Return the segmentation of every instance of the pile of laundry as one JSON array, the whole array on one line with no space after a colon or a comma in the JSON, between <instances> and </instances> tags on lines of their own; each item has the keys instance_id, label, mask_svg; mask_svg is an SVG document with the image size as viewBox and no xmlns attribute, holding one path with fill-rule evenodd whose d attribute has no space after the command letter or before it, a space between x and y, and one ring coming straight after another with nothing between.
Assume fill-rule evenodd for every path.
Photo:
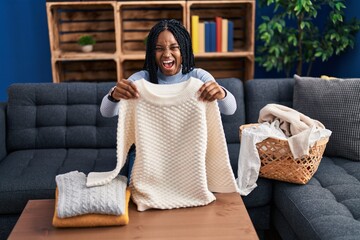
<instances>
[{"instance_id":1,"label":"pile of laundry","mask_svg":"<svg viewBox=\"0 0 360 240\"><path fill-rule=\"evenodd\" d=\"M257 187L256 181L258 179L261 163L256 144L268 138L278 139L288 141L289 147L292 154L295 159L309 154L309 149L319 140L323 138L330 137L332 132L326 128L322 123L307 116L291 108L277 104L268 104L260 110L259 115L258 124L255 126L243 129L241 136L241 144L238 162L238 175L237 182L240 194L244 196L248 195L251 191Z\"/></svg>"}]
</instances>

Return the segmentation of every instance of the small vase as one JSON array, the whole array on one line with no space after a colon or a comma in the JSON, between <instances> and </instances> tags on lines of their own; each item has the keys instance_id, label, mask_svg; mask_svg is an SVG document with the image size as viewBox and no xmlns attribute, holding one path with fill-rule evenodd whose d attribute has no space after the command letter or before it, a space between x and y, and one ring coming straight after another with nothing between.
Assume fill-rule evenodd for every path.
<instances>
[{"instance_id":1,"label":"small vase","mask_svg":"<svg viewBox=\"0 0 360 240\"><path fill-rule=\"evenodd\" d=\"M82 51L85 52L92 52L93 48L93 45L85 45L81 47Z\"/></svg>"}]
</instances>

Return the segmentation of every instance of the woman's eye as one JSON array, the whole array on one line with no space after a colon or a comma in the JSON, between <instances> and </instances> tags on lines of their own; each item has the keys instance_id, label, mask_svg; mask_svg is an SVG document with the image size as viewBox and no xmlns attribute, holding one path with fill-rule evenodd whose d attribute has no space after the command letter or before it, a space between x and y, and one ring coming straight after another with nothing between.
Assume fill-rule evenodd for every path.
<instances>
[{"instance_id":1,"label":"woman's eye","mask_svg":"<svg viewBox=\"0 0 360 240\"><path fill-rule=\"evenodd\" d=\"M175 51L180 49L180 47L178 46L173 46L169 48L171 49L169 50Z\"/></svg>"},{"instance_id":2,"label":"woman's eye","mask_svg":"<svg viewBox=\"0 0 360 240\"><path fill-rule=\"evenodd\" d=\"M178 51L180 48L180 46L171 46L169 47L165 47L167 48L162 47L155 47L155 51L159 52L163 52L168 48L170 51Z\"/></svg>"},{"instance_id":3,"label":"woman's eye","mask_svg":"<svg viewBox=\"0 0 360 240\"><path fill-rule=\"evenodd\" d=\"M156 47L155 50L159 52L164 51L164 48L158 47Z\"/></svg>"}]
</instances>

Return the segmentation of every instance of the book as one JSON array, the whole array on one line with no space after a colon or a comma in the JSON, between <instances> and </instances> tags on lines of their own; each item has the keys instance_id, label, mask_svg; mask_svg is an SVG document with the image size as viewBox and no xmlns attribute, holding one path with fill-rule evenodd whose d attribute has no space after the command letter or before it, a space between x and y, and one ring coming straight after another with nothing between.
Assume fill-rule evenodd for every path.
<instances>
[{"instance_id":1,"label":"book","mask_svg":"<svg viewBox=\"0 0 360 240\"><path fill-rule=\"evenodd\" d=\"M234 39L234 25L233 21L229 20L228 21L228 50L229 52L233 51Z\"/></svg>"},{"instance_id":2,"label":"book","mask_svg":"<svg viewBox=\"0 0 360 240\"><path fill-rule=\"evenodd\" d=\"M221 52L222 44L221 39L222 41L222 36L221 38L222 32L222 17L217 16L216 18L215 16L216 30L216 52Z\"/></svg>"},{"instance_id":3,"label":"book","mask_svg":"<svg viewBox=\"0 0 360 240\"><path fill-rule=\"evenodd\" d=\"M204 22L205 34L205 52L211 52L211 29L210 22Z\"/></svg>"},{"instance_id":4,"label":"book","mask_svg":"<svg viewBox=\"0 0 360 240\"><path fill-rule=\"evenodd\" d=\"M198 49L200 53L206 52L205 51L205 23L203 22L199 22L198 29L198 43L199 41Z\"/></svg>"},{"instance_id":5,"label":"book","mask_svg":"<svg viewBox=\"0 0 360 240\"><path fill-rule=\"evenodd\" d=\"M216 52L216 24L215 22L211 22L209 23L210 27L210 52Z\"/></svg>"},{"instance_id":6,"label":"book","mask_svg":"<svg viewBox=\"0 0 360 240\"><path fill-rule=\"evenodd\" d=\"M222 21L222 33L221 38L222 36L221 43L221 52L227 52L228 50L228 19L223 18Z\"/></svg>"},{"instance_id":7,"label":"book","mask_svg":"<svg viewBox=\"0 0 360 240\"><path fill-rule=\"evenodd\" d=\"M197 15L192 15L191 18L191 30L192 46L194 54L199 52L199 45L198 34L199 20L199 16Z\"/></svg>"}]
</instances>

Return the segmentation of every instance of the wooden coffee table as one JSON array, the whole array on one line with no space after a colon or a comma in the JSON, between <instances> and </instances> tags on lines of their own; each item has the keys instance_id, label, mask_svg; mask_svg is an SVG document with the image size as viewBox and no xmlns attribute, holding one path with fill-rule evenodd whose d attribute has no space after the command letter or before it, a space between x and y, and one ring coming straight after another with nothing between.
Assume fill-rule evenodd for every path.
<instances>
[{"instance_id":1,"label":"wooden coffee table","mask_svg":"<svg viewBox=\"0 0 360 240\"><path fill-rule=\"evenodd\" d=\"M55 200L33 200L29 201L9 237L9 239L74 239L78 240L83 239L94 239L98 240L109 239L118 239L125 240L130 239L177 240L184 239L189 240L193 239L202 240L258 239L257 235L240 195L235 193L227 194L215 194L217 200L207 206L169 210L149 210L142 212L136 211L136 206L131 202L129 206L129 224L124 226L88 228L54 228L52 225L52 219L54 212Z\"/></svg>"}]
</instances>

